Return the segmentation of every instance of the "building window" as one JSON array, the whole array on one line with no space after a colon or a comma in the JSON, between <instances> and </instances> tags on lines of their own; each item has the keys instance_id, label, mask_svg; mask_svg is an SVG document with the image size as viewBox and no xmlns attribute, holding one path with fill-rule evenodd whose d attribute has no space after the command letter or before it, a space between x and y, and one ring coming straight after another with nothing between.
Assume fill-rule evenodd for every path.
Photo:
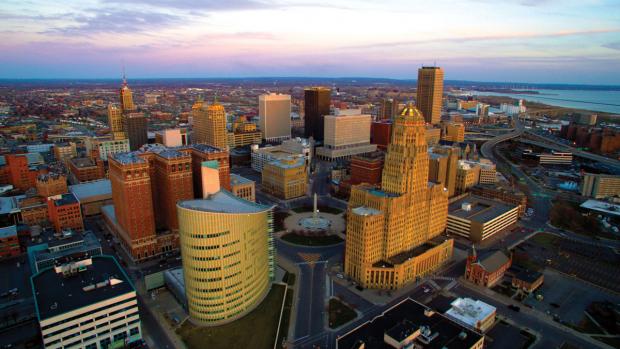
<instances>
[{"instance_id":1,"label":"building window","mask_svg":"<svg viewBox=\"0 0 620 349\"><path fill-rule=\"evenodd\" d=\"M130 336L131 336L135 335L139 333L139 328L137 327L133 327L135 328L131 328L130 331Z\"/></svg>"}]
</instances>

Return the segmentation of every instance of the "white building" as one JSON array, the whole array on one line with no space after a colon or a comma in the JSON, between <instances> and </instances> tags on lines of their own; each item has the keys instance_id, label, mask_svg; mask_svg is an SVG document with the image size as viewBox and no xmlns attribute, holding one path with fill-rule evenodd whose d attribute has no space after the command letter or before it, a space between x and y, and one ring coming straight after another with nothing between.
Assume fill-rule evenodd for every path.
<instances>
[{"instance_id":1,"label":"white building","mask_svg":"<svg viewBox=\"0 0 620 349\"><path fill-rule=\"evenodd\" d=\"M361 114L361 109L350 109L342 110L336 109L333 115L326 115L324 118L324 135L323 146L316 148L316 156L330 161L341 158L349 158L352 156L372 152L378 149L376 145L370 143L371 114Z\"/></svg>"},{"instance_id":2,"label":"white building","mask_svg":"<svg viewBox=\"0 0 620 349\"><path fill-rule=\"evenodd\" d=\"M103 138L99 137L87 137L84 142L86 150L89 156L93 150L97 150L100 160L107 161L109 156L113 154L126 152L130 152L129 139L122 139L114 140L108 137Z\"/></svg>"},{"instance_id":3,"label":"white building","mask_svg":"<svg viewBox=\"0 0 620 349\"><path fill-rule=\"evenodd\" d=\"M312 144L306 139L296 138L283 141L282 144L275 146L270 146L259 148L257 144L251 147L252 151L251 156L251 165L254 170L258 172L262 172L264 164L276 160L282 159L294 155L301 155L305 158L308 169L312 155Z\"/></svg>"},{"instance_id":4,"label":"white building","mask_svg":"<svg viewBox=\"0 0 620 349\"><path fill-rule=\"evenodd\" d=\"M474 300L470 298L456 298L451 304L451 308L444 314L448 317L473 329L483 333L487 331L494 324L496 315L496 308L479 300Z\"/></svg>"},{"instance_id":5,"label":"white building","mask_svg":"<svg viewBox=\"0 0 620 349\"><path fill-rule=\"evenodd\" d=\"M32 276L31 283L33 288L36 310L45 349L100 349L112 347L122 347L127 344L142 339L136 294L135 290L129 279L113 257L109 256L95 256L87 259L72 259L67 263L45 269Z\"/></svg>"},{"instance_id":6,"label":"white building","mask_svg":"<svg viewBox=\"0 0 620 349\"><path fill-rule=\"evenodd\" d=\"M502 103L500 106L500 110L506 114L506 115L511 116L520 115L518 114L523 113L527 110L526 109L525 105L523 105L523 100L519 100L514 104Z\"/></svg>"},{"instance_id":7,"label":"white building","mask_svg":"<svg viewBox=\"0 0 620 349\"><path fill-rule=\"evenodd\" d=\"M553 151L550 153L544 153L538 154L539 164L544 165L571 165L573 158L573 154L569 152L559 152Z\"/></svg>"}]
</instances>

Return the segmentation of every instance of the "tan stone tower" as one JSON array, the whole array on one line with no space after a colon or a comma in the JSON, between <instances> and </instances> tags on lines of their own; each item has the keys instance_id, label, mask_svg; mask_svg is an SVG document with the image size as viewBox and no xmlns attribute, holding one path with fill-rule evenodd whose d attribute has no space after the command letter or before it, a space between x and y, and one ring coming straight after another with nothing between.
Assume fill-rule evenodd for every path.
<instances>
[{"instance_id":1,"label":"tan stone tower","mask_svg":"<svg viewBox=\"0 0 620 349\"><path fill-rule=\"evenodd\" d=\"M420 111L410 104L394 121L391 140L386 157L381 189L365 185L356 186L352 188L348 211L345 272L364 287L393 289L398 288L434 270L452 256L453 241L438 237L445 229L447 219L448 191L441 186L428 183L428 155L425 134L426 130L424 119Z\"/></svg>"}]
</instances>

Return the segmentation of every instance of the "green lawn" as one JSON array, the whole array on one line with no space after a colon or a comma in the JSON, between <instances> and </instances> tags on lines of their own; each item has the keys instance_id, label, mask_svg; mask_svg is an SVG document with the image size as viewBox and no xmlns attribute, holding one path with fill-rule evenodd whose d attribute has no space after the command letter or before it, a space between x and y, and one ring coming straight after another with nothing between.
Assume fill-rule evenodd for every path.
<instances>
[{"instance_id":1,"label":"green lawn","mask_svg":"<svg viewBox=\"0 0 620 349\"><path fill-rule=\"evenodd\" d=\"M329 310L329 324L330 328L336 328L341 326L353 320L357 317L357 313L350 307L334 297L329 300L328 312Z\"/></svg>"},{"instance_id":2,"label":"green lawn","mask_svg":"<svg viewBox=\"0 0 620 349\"><path fill-rule=\"evenodd\" d=\"M531 241L543 246L548 247L552 247L557 237L554 235L546 233L538 233L531 238Z\"/></svg>"},{"instance_id":3,"label":"green lawn","mask_svg":"<svg viewBox=\"0 0 620 349\"><path fill-rule=\"evenodd\" d=\"M272 289L260 305L250 313L243 317L228 324L215 327L200 327L193 325L188 319L177 331L177 333L189 349L218 348L245 348L268 349L273 348L285 289L284 285L273 285Z\"/></svg>"},{"instance_id":4,"label":"green lawn","mask_svg":"<svg viewBox=\"0 0 620 349\"><path fill-rule=\"evenodd\" d=\"M300 235L295 233L287 233L280 238L283 240L295 244L309 246L324 246L331 245L339 243L343 241L341 238L335 235L309 236Z\"/></svg>"}]
</instances>

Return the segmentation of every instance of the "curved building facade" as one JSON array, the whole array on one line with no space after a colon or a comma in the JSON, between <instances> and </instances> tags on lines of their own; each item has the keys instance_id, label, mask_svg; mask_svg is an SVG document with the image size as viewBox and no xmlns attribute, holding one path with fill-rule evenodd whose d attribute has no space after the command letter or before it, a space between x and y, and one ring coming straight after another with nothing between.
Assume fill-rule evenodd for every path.
<instances>
[{"instance_id":1,"label":"curved building facade","mask_svg":"<svg viewBox=\"0 0 620 349\"><path fill-rule=\"evenodd\" d=\"M190 318L199 325L216 326L232 321L243 316L258 306L269 291L274 277L274 251L271 207L257 204L239 198L224 190L222 190L203 199L182 201L177 204L186 296Z\"/></svg>"}]
</instances>

